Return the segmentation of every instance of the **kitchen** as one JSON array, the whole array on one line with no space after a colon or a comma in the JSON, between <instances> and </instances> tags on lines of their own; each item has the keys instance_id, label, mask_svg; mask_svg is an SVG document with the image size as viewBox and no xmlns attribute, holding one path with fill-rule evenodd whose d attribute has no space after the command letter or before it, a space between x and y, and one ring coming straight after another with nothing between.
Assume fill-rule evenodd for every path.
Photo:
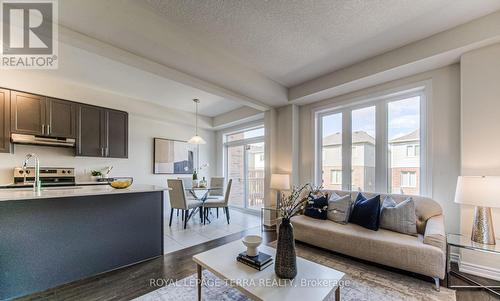
<instances>
[{"instance_id":1,"label":"kitchen","mask_svg":"<svg viewBox=\"0 0 500 301\"><path fill-rule=\"evenodd\" d=\"M179 126L155 120L147 120L140 116L129 117L128 112L9 89L1 89L0 100L1 124L0 185L0 265L0 299L6 299L35 292L163 255L164 208L166 204L166 176L152 174L152 137L162 137L168 130ZM131 177L135 180L132 186L123 190L110 187L111 179L115 178L121 183ZM92 175L93 170L102 171L109 179L99 182ZM185 127L179 133L186 135L192 134L192 127ZM129 143L129 137L137 143Z\"/></svg>"}]
</instances>

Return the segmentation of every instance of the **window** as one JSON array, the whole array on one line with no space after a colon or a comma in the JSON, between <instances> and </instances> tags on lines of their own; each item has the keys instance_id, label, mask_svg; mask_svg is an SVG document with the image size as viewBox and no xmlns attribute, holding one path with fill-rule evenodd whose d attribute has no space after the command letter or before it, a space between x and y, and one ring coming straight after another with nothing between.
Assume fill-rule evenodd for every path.
<instances>
[{"instance_id":1,"label":"window","mask_svg":"<svg viewBox=\"0 0 500 301\"><path fill-rule=\"evenodd\" d=\"M325 189L342 189L342 118L342 114L333 114L322 117L322 161L322 174L326 177L321 180ZM337 177L336 171L340 171L340 176ZM336 178L333 178L334 174Z\"/></svg>"},{"instance_id":2,"label":"window","mask_svg":"<svg viewBox=\"0 0 500 301\"><path fill-rule=\"evenodd\" d=\"M238 132L225 135L225 141L227 142L231 142L246 139L261 137L265 135L265 131L263 127L258 127L260 128L250 129Z\"/></svg>"},{"instance_id":3,"label":"window","mask_svg":"<svg viewBox=\"0 0 500 301\"><path fill-rule=\"evenodd\" d=\"M413 145L408 145L407 147L406 156L409 157L414 157L415 155L415 149Z\"/></svg>"},{"instance_id":4,"label":"window","mask_svg":"<svg viewBox=\"0 0 500 301\"><path fill-rule=\"evenodd\" d=\"M407 148L406 153L406 157L410 158L411 157L415 157L420 155L420 146L418 145L408 145Z\"/></svg>"},{"instance_id":5,"label":"window","mask_svg":"<svg viewBox=\"0 0 500 301\"><path fill-rule=\"evenodd\" d=\"M414 171L402 171L400 174L401 183L401 187L412 187L412 188L416 187L417 183L417 179L416 172Z\"/></svg>"},{"instance_id":6,"label":"window","mask_svg":"<svg viewBox=\"0 0 500 301\"><path fill-rule=\"evenodd\" d=\"M331 170L331 180L330 184L339 185L341 185L342 181L342 171L340 170Z\"/></svg>"},{"instance_id":7,"label":"window","mask_svg":"<svg viewBox=\"0 0 500 301\"><path fill-rule=\"evenodd\" d=\"M419 190L416 184L416 173L420 168L419 150L420 136L420 97L416 96L388 103L388 148L390 159L389 188L389 192L394 193L399 193L402 191L401 187L414 187L414 189L403 191L407 194L419 194ZM410 181L404 182L403 172L409 169L415 171L414 175L415 179L413 186Z\"/></svg>"},{"instance_id":8,"label":"window","mask_svg":"<svg viewBox=\"0 0 500 301\"><path fill-rule=\"evenodd\" d=\"M351 111L351 118L352 129L351 140L352 147L351 156L351 176L352 190L358 190L371 192L375 191L375 150L376 146L375 142L376 138L375 132L376 124L376 110L375 106L371 106Z\"/></svg>"},{"instance_id":9,"label":"window","mask_svg":"<svg viewBox=\"0 0 500 301\"><path fill-rule=\"evenodd\" d=\"M425 156L425 145L421 143L425 134L425 117L422 113L425 106L425 87L420 87L407 91L398 92L387 96L380 96L369 101L362 100L350 106L340 106L334 109L321 111L316 113L317 130L316 167L316 183L322 183L326 189L346 189L378 192L401 193L418 195L428 191L422 178L425 174L426 168L422 169L425 157L421 155L421 147Z\"/></svg>"}]
</instances>

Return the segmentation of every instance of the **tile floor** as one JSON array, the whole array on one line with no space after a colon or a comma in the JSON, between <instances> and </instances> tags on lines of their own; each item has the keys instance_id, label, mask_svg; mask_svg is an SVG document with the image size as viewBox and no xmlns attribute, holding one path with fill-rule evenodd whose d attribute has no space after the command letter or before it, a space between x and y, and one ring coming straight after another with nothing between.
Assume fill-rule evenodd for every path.
<instances>
[{"instance_id":1,"label":"tile floor","mask_svg":"<svg viewBox=\"0 0 500 301\"><path fill-rule=\"evenodd\" d=\"M178 217L174 214L171 228L169 225L170 210L165 214L164 247L164 253L166 254L192 246L246 230L250 230L251 233L260 234L260 220L259 216L246 213L234 209L230 209L230 224L228 225L224 214L221 210L219 213L219 219L216 218L215 211L210 217L211 223L204 225L200 222L199 215L193 216L188 222L187 228L183 230L183 223L180 216Z\"/></svg>"}]
</instances>

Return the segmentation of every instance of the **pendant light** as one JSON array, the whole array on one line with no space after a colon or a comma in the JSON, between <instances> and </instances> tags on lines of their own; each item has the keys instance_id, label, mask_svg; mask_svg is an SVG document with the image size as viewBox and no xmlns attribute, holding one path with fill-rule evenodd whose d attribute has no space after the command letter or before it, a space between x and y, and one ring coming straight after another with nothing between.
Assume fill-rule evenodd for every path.
<instances>
[{"instance_id":1,"label":"pendant light","mask_svg":"<svg viewBox=\"0 0 500 301\"><path fill-rule=\"evenodd\" d=\"M198 135L198 105L200 101L199 99L193 99L193 101L195 104L195 109L196 115L195 120L195 136L194 136L188 140L188 143L191 144L195 144L197 145L202 144L206 144L206 142L202 137Z\"/></svg>"}]
</instances>

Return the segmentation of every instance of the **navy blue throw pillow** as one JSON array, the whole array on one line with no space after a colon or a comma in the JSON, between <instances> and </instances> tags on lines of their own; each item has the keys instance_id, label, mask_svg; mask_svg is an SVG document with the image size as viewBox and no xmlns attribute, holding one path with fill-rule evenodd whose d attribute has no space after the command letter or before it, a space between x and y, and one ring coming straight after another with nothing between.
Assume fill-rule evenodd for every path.
<instances>
[{"instance_id":1,"label":"navy blue throw pillow","mask_svg":"<svg viewBox=\"0 0 500 301\"><path fill-rule=\"evenodd\" d=\"M309 198L309 202L306 206L304 211L304 215L312 218L326 220L327 218L328 196L326 195L315 197L317 196L310 195Z\"/></svg>"},{"instance_id":2,"label":"navy blue throw pillow","mask_svg":"<svg viewBox=\"0 0 500 301\"><path fill-rule=\"evenodd\" d=\"M380 199L380 194L370 199L366 199L361 193L359 193L353 206L350 217L349 222L352 223L357 224L368 229L376 231L379 229L380 219L380 206L381 208Z\"/></svg>"}]
</instances>

